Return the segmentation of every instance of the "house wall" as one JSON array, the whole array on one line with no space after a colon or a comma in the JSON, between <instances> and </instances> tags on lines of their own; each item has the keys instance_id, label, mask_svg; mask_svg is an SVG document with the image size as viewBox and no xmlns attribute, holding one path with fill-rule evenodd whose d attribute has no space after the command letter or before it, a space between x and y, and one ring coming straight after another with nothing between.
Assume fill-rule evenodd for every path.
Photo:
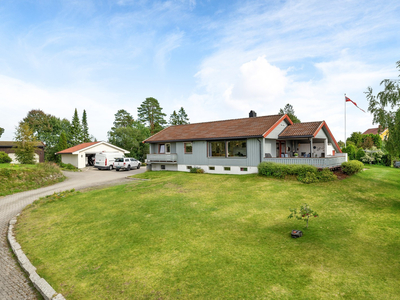
<instances>
[{"instance_id":1,"label":"house wall","mask_svg":"<svg viewBox=\"0 0 400 300\"><path fill-rule=\"evenodd\" d=\"M75 166L76 167L78 167L78 155L74 154L61 154L61 159L62 163L69 164L71 164Z\"/></svg>"},{"instance_id":2,"label":"house wall","mask_svg":"<svg viewBox=\"0 0 400 300\"><path fill-rule=\"evenodd\" d=\"M284 119L276 128L271 131L266 138L271 139L278 139L279 134L285 129L288 125Z\"/></svg>"},{"instance_id":3,"label":"house wall","mask_svg":"<svg viewBox=\"0 0 400 300\"><path fill-rule=\"evenodd\" d=\"M212 166L257 166L260 162L260 144L257 139L247 139L247 156L242 158L243 157L230 157L226 158L214 157L208 157L207 153L207 149L208 145L207 141L194 141L192 154L188 154L184 153L184 142L176 142L176 151L178 159L178 165L190 165L195 166L199 165ZM259 140L262 142L262 139Z\"/></svg>"},{"instance_id":4,"label":"house wall","mask_svg":"<svg viewBox=\"0 0 400 300\"><path fill-rule=\"evenodd\" d=\"M276 140L265 139L264 142L264 149L263 154L264 152L264 158L266 153L270 153L272 157L276 157Z\"/></svg>"}]
</instances>

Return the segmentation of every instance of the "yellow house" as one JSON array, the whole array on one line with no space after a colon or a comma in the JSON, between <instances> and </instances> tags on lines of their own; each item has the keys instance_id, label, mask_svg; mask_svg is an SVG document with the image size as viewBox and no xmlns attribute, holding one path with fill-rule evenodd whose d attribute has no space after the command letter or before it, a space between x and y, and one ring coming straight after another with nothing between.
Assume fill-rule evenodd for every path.
<instances>
[{"instance_id":1,"label":"yellow house","mask_svg":"<svg viewBox=\"0 0 400 300\"><path fill-rule=\"evenodd\" d=\"M382 140L388 139L387 138L388 134L388 130L387 128L383 130L381 129L381 132L379 133L379 128L380 130L379 126L378 128L372 128L367 130L362 134L379 134L380 136Z\"/></svg>"}]
</instances>

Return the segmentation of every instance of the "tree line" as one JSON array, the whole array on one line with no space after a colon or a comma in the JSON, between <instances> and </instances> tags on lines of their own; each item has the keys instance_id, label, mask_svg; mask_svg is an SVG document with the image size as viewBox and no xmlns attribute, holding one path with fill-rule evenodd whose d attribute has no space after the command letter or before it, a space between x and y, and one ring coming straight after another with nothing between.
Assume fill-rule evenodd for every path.
<instances>
[{"instance_id":1,"label":"tree line","mask_svg":"<svg viewBox=\"0 0 400 300\"><path fill-rule=\"evenodd\" d=\"M35 109L28 112L26 117L21 120L16 128L14 140L17 142L16 157L22 163L33 163L36 144L39 141L45 143L45 160L59 163L62 159L56 153L71 147L82 143L96 141L95 137L89 133L89 128L86 110L83 110L82 117L79 116L76 108L71 120L58 118L39 109ZM117 111L113 125L107 134L109 143L130 151L129 155L143 161L148 153L148 145L141 143L147 138L163 129L167 126L174 125L189 124L189 118L182 106L178 112L174 110L170 117L169 122L165 121L166 114L162 112L162 109L157 99L151 97L145 99L137 109L138 119L135 121L130 113L123 109ZM4 128L0 128L0 136L4 132Z\"/></svg>"}]
</instances>

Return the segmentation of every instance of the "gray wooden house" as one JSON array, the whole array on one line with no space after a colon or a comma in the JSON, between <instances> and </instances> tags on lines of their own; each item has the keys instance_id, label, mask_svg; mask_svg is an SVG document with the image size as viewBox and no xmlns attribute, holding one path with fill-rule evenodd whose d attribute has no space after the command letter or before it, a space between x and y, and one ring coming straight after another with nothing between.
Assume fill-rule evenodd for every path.
<instances>
[{"instance_id":1,"label":"gray wooden house","mask_svg":"<svg viewBox=\"0 0 400 300\"><path fill-rule=\"evenodd\" d=\"M257 117L255 112L251 111L248 118L199 123L173 126L168 127L144 141L150 144L150 152L147 156L148 169L155 170L188 171L193 167L200 167L207 173L232 174L239 174L256 173L258 164L264 161L268 161L289 164L310 164L322 169L326 167L333 168L338 166L347 159L346 154L342 154L340 148L328 127L325 121L298 123L294 124L287 115L274 115Z\"/></svg>"}]
</instances>

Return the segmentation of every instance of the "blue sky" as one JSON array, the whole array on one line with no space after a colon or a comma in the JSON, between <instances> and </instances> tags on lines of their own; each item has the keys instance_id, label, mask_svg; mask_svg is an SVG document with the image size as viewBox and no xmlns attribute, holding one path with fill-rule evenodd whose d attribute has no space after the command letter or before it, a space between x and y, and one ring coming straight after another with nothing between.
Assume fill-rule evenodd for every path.
<instances>
[{"instance_id":1,"label":"blue sky","mask_svg":"<svg viewBox=\"0 0 400 300\"><path fill-rule=\"evenodd\" d=\"M106 140L117 110L125 109L136 118L138 106L148 97L157 98L167 116L183 105L192 123L199 122L248 117L249 110L255 110L259 116L275 114L288 103L292 104L298 116L303 122L325 120L338 141L344 139L344 93L366 111L368 106L364 93L369 85L379 92L379 82L385 78L397 78L399 74L394 65L400 58L400 2L396 0L378 1L228 1L194 0L159 1L131 0L62 0L0 1L0 124L5 130L1 140L13 140L15 128L30 109L40 109L55 116L71 120L75 107L81 115L86 108L90 132L99 140ZM354 131L364 131L375 126L369 113L363 113L350 103L347 106L347 136Z\"/></svg>"}]
</instances>

